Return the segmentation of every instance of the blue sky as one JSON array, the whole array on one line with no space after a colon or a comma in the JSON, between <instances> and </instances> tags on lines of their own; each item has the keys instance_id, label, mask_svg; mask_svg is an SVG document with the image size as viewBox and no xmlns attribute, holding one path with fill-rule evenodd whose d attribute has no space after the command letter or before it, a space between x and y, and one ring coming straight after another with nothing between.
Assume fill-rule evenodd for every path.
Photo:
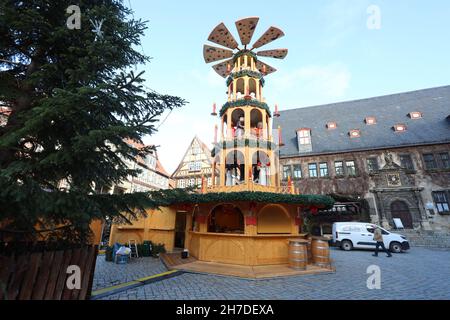
<instances>
[{"instance_id":1,"label":"blue sky","mask_svg":"<svg viewBox=\"0 0 450 320\"><path fill-rule=\"evenodd\" d=\"M273 1L166 1L130 0L135 17L148 20L148 29L142 43L144 52L153 58L150 64L136 68L146 70L147 86L161 93L177 95L189 101L188 105L171 113L155 135L149 137L144 141L161 146L158 152L164 167L171 173L176 168L193 136L198 135L208 146L213 141L213 127L220 119L210 116L213 102L219 107L226 101L226 87L223 79L214 72L210 66L205 64L202 55L202 47L212 29L223 21L238 40L234 22L239 19L250 16L259 16L260 20L253 39L256 40L271 24L280 27L286 35L263 48L289 48L289 53L285 60L265 58L265 62L277 68L277 72L266 77L265 96L268 104L272 107L277 103L281 110L369 97L450 84L450 0L397 0L371 1L361 0ZM369 5L377 5L381 13L381 29L371 30L367 28L368 10Z\"/></svg>"}]
</instances>

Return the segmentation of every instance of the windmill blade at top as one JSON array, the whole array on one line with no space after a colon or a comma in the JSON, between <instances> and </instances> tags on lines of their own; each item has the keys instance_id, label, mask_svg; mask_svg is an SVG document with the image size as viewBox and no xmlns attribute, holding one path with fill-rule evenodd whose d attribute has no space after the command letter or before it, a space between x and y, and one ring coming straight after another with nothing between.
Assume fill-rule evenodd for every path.
<instances>
[{"instance_id":1,"label":"windmill blade at top","mask_svg":"<svg viewBox=\"0 0 450 320\"><path fill-rule=\"evenodd\" d=\"M204 59L206 63L209 63L225 59L230 58L233 56L233 51L226 49L211 46L207 45L204 45L203 52Z\"/></svg>"},{"instance_id":2,"label":"windmill blade at top","mask_svg":"<svg viewBox=\"0 0 450 320\"><path fill-rule=\"evenodd\" d=\"M231 73L232 63L232 59L228 59L230 60L227 60L218 64L212 66L212 67L218 74L224 78L225 78Z\"/></svg>"},{"instance_id":3,"label":"windmill blade at top","mask_svg":"<svg viewBox=\"0 0 450 320\"><path fill-rule=\"evenodd\" d=\"M215 43L226 47L231 49L235 49L238 48L238 44L234 37L233 36L224 24L225 23L220 23L220 24L216 26L210 34L208 38L208 40Z\"/></svg>"},{"instance_id":4,"label":"windmill blade at top","mask_svg":"<svg viewBox=\"0 0 450 320\"><path fill-rule=\"evenodd\" d=\"M257 52L258 57L259 56L276 58L277 59L283 59L287 56L288 52L288 49L272 49L274 50L269 50L261 51Z\"/></svg>"},{"instance_id":5,"label":"windmill blade at top","mask_svg":"<svg viewBox=\"0 0 450 320\"><path fill-rule=\"evenodd\" d=\"M278 70L273 67L272 67L269 65L265 64L265 63L258 60L256 64L257 69L263 74L266 75L273 73L277 71Z\"/></svg>"},{"instance_id":6,"label":"windmill blade at top","mask_svg":"<svg viewBox=\"0 0 450 320\"><path fill-rule=\"evenodd\" d=\"M258 48L284 36L284 32L280 29L276 27L272 26L253 44L253 49Z\"/></svg>"},{"instance_id":7,"label":"windmill blade at top","mask_svg":"<svg viewBox=\"0 0 450 320\"><path fill-rule=\"evenodd\" d=\"M257 17L249 17L237 21L235 22L239 35L242 45L246 45L250 43L259 20L259 18Z\"/></svg>"}]
</instances>

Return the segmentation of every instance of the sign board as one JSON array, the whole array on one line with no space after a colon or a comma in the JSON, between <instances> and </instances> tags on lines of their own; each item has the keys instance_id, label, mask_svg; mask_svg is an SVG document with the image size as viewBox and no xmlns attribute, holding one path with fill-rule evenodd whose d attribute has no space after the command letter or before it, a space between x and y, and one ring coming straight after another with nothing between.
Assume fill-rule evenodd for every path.
<instances>
[{"instance_id":1,"label":"sign board","mask_svg":"<svg viewBox=\"0 0 450 320\"><path fill-rule=\"evenodd\" d=\"M394 218L393 221L396 229L404 229L404 227L400 218Z\"/></svg>"}]
</instances>

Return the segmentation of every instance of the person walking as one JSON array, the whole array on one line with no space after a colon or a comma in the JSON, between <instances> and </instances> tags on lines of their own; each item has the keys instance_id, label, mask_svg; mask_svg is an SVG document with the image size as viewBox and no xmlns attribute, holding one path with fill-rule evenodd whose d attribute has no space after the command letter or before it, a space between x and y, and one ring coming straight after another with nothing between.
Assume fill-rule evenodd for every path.
<instances>
[{"instance_id":1,"label":"person walking","mask_svg":"<svg viewBox=\"0 0 450 320\"><path fill-rule=\"evenodd\" d=\"M375 252L373 255L373 256L377 257L378 255L379 248L380 246L387 255L387 257L392 257L392 255L386 248L383 241L383 238L381 229L377 226L376 227L375 225L373 241L374 240L376 241L376 245Z\"/></svg>"}]
</instances>

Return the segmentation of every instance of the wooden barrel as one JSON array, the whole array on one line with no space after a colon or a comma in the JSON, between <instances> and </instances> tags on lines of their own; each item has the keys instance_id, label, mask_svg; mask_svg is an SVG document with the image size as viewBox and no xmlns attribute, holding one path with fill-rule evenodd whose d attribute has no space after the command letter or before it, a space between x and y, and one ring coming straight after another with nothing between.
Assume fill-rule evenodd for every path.
<instances>
[{"instance_id":1,"label":"wooden barrel","mask_svg":"<svg viewBox=\"0 0 450 320\"><path fill-rule=\"evenodd\" d=\"M307 243L305 240L301 240L291 239L293 240L289 240L289 267L290 267L297 270L306 270L307 262Z\"/></svg>"},{"instance_id":2,"label":"wooden barrel","mask_svg":"<svg viewBox=\"0 0 450 320\"><path fill-rule=\"evenodd\" d=\"M325 267L327 268L331 266L330 261L330 254L328 242L326 239L322 238L314 238L313 236L311 245L312 249L312 256L314 264L321 267Z\"/></svg>"}]
</instances>

